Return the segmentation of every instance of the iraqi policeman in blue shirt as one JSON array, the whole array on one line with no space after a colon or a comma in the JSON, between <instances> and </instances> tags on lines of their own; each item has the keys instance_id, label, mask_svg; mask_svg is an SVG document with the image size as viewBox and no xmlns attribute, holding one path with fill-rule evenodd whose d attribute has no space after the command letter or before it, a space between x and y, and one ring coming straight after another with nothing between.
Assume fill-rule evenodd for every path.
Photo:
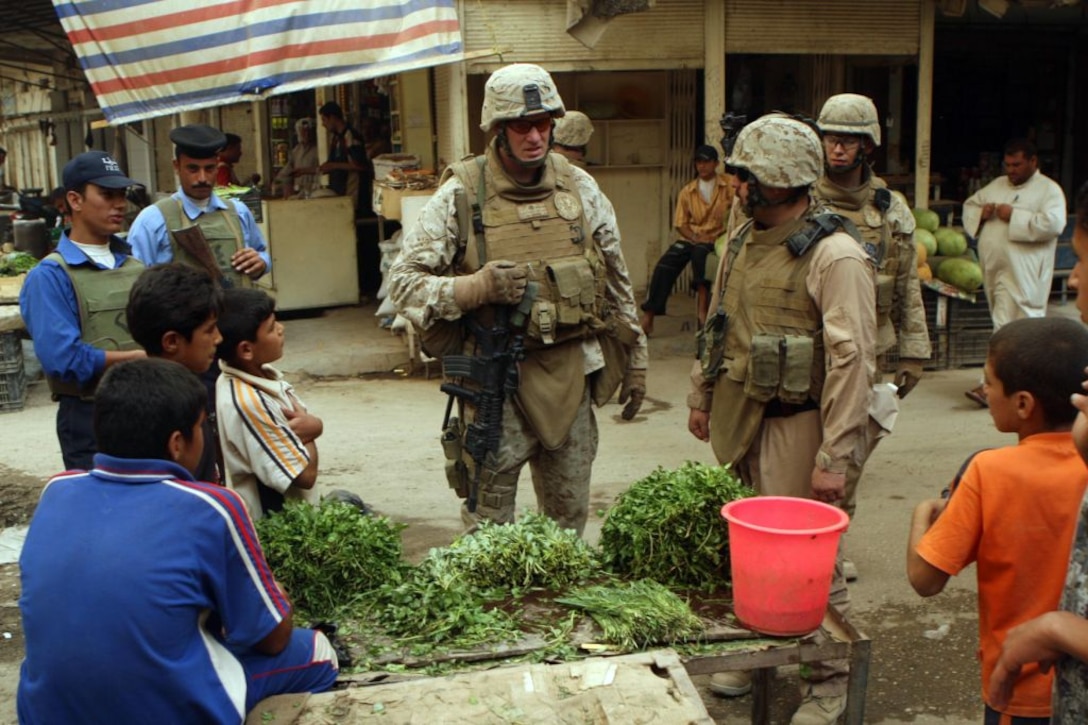
<instances>
[{"instance_id":1,"label":"iraqi policeman in blue shirt","mask_svg":"<svg viewBox=\"0 0 1088 725\"><path fill-rule=\"evenodd\" d=\"M57 248L29 273L20 292L20 312L30 334L54 399L58 402L56 426L64 465L68 469L89 469L96 449L92 418L95 388L106 368L120 362L146 356L130 336L124 316L130 287L145 266L130 255L130 247L115 235L121 230L125 217L126 189L140 183L124 175L117 161L103 151L88 151L73 158L63 169L62 178L71 217L71 227L61 235Z\"/></svg>"},{"instance_id":2,"label":"iraqi policeman in blue shirt","mask_svg":"<svg viewBox=\"0 0 1088 725\"><path fill-rule=\"evenodd\" d=\"M204 269L225 286L243 286L265 274L271 265L266 243L250 210L242 203L234 199L224 200L214 193L217 174L217 154L227 143L226 134L210 126L197 124L178 127L170 132L170 139L175 145L174 168L181 186L172 196L142 210L133 223L127 238L133 249L133 255L148 265L177 261Z\"/></svg>"}]
</instances>

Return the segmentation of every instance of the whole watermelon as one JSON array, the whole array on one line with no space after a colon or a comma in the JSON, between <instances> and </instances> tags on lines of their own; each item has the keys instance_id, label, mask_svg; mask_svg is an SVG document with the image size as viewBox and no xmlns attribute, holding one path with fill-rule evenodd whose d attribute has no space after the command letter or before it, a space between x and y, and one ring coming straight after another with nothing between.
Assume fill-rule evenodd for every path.
<instances>
[{"instance_id":1,"label":"whole watermelon","mask_svg":"<svg viewBox=\"0 0 1088 725\"><path fill-rule=\"evenodd\" d=\"M953 257L957 257L964 254L967 250L967 241L965 235L960 231L947 227L942 227L937 229L934 235L936 239L938 253L940 256Z\"/></svg>"},{"instance_id":2,"label":"whole watermelon","mask_svg":"<svg viewBox=\"0 0 1088 725\"><path fill-rule=\"evenodd\" d=\"M917 227L914 233L915 241L921 243L926 248L926 257L932 257L936 255L938 248L936 239L931 231Z\"/></svg>"},{"instance_id":3,"label":"whole watermelon","mask_svg":"<svg viewBox=\"0 0 1088 725\"><path fill-rule=\"evenodd\" d=\"M940 219L936 212L926 209L914 208L912 211L916 221L917 228L926 230L932 233L936 231L940 224Z\"/></svg>"},{"instance_id":4,"label":"whole watermelon","mask_svg":"<svg viewBox=\"0 0 1088 725\"><path fill-rule=\"evenodd\" d=\"M953 258L942 261L937 271L937 275L940 280L968 293L975 293L982 285L983 281L981 269L978 263L966 258Z\"/></svg>"}]
</instances>

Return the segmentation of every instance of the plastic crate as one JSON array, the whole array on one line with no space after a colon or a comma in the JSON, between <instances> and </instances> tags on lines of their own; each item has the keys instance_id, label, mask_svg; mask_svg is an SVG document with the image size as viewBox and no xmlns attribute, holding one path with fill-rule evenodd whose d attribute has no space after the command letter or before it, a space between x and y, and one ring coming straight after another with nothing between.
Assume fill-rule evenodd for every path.
<instances>
[{"instance_id":1,"label":"plastic crate","mask_svg":"<svg viewBox=\"0 0 1088 725\"><path fill-rule=\"evenodd\" d=\"M985 330L988 334L993 332L992 319L984 292L980 291L977 295L977 301L974 303L964 300L953 298L948 299L947 327L948 331L971 330Z\"/></svg>"},{"instance_id":2,"label":"plastic crate","mask_svg":"<svg viewBox=\"0 0 1088 725\"><path fill-rule=\"evenodd\" d=\"M18 333L14 331L0 332L0 372L10 372L24 369L24 360L22 346L22 341Z\"/></svg>"},{"instance_id":3,"label":"plastic crate","mask_svg":"<svg viewBox=\"0 0 1088 725\"><path fill-rule=\"evenodd\" d=\"M25 406L27 383L24 369L21 365L17 370L9 372L0 372L0 412L8 412L20 410Z\"/></svg>"},{"instance_id":4,"label":"plastic crate","mask_svg":"<svg viewBox=\"0 0 1088 725\"><path fill-rule=\"evenodd\" d=\"M945 357L948 368L953 369L967 367L980 367L985 365L990 337L992 336L992 326L985 329L968 328L960 330L954 334L947 335L947 353Z\"/></svg>"}]
</instances>

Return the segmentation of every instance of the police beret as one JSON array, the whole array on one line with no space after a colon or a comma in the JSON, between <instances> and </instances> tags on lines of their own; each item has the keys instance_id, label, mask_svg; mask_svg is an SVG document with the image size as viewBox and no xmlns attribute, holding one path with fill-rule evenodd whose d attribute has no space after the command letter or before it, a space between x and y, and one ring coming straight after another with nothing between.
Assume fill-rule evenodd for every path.
<instances>
[{"instance_id":1,"label":"police beret","mask_svg":"<svg viewBox=\"0 0 1088 725\"><path fill-rule=\"evenodd\" d=\"M169 138L177 147L178 152L197 159L210 158L214 156L227 145L227 136L219 130L210 126L197 124L178 127L169 132Z\"/></svg>"}]
</instances>

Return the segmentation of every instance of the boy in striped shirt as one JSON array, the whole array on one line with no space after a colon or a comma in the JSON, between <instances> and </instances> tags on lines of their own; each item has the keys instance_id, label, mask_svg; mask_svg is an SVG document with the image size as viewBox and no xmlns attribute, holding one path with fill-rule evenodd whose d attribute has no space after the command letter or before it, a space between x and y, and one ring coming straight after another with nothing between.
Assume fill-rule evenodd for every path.
<instances>
[{"instance_id":1,"label":"boy in striped shirt","mask_svg":"<svg viewBox=\"0 0 1088 725\"><path fill-rule=\"evenodd\" d=\"M224 309L217 321L223 340L218 348L222 373L216 384L216 409L227 484L242 496L254 521L262 518L264 514L282 509L286 497L310 500L318 471L317 439L323 431L322 419L309 413L290 385L271 364L282 357L285 328L276 320L273 300L261 289L232 288L224 291Z\"/></svg>"}]
</instances>

